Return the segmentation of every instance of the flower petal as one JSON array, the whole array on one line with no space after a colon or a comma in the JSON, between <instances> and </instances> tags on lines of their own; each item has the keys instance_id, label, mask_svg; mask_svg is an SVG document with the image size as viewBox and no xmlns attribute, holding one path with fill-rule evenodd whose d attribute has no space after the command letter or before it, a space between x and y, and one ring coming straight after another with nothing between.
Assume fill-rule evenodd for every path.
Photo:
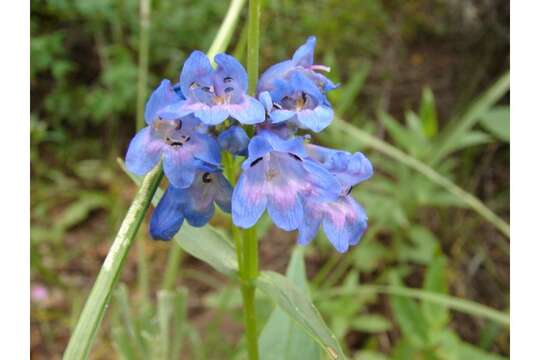
<instances>
[{"instance_id":1,"label":"flower petal","mask_svg":"<svg viewBox=\"0 0 540 360\"><path fill-rule=\"evenodd\" d=\"M258 82L257 87L257 93L261 93L265 91L271 92L274 88L276 80L285 77L289 71L291 71L296 65L290 60L285 60L285 61L275 64L268 68L261 76Z\"/></svg>"},{"instance_id":2,"label":"flower petal","mask_svg":"<svg viewBox=\"0 0 540 360\"><path fill-rule=\"evenodd\" d=\"M233 87L235 91L239 91L241 93L246 93L248 86L248 76L246 71L240 62L232 56L224 53L220 53L215 56L214 61L216 62L217 66L215 73L215 80L216 93L221 96L224 91L227 87Z\"/></svg>"},{"instance_id":3,"label":"flower petal","mask_svg":"<svg viewBox=\"0 0 540 360\"><path fill-rule=\"evenodd\" d=\"M368 179L373 175L373 166L367 157L359 151L353 154L348 152L326 148L321 146L310 144L306 144L305 147L310 157L321 164L338 178L343 187L348 188Z\"/></svg>"},{"instance_id":4,"label":"flower petal","mask_svg":"<svg viewBox=\"0 0 540 360\"><path fill-rule=\"evenodd\" d=\"M245 169L249 168L253 162L257 160L269 152L273 150L273 148L265 136L255 135L250 141L248 147L248 153L249 157L244 162L242 166Z\"/></svg>"},{"instance_id":5,"label":"flower petal","mask_svg":"<svg viewBox=\"0 0 540 360\"><path fill-rule=\"evenodd\" d=\"M213 74L213 69L208 58L203 52L199 51L193 51L186 61L185 61L181 72L180 79L180 84L183 95L190 99L191 88L194 83L200 83L202 79L207 79L209 75Z\"/></svg>"},{"instance_id":6,"label":"flower petal","mask_svg":"<svg viewBox=\"0 0 540 360\"><path fill-rule=\"evenodd\" d=\"M158 240L169 240L179 231L184 219L182 212L183 203L184 201L182 192L170 186L169 186L154 211L150 221L150 234L153 239Z\"/></svg>"},{"instance_id":7,"label":"flower petal","mask_svg":"<svg viewBox=\"0 0 540 360\"><path fill-rule=\"evenodd\" d=\"M308 67L312 65L314 56L314 51L316 44L316 36L311 36L307 39L306 43L299 47L294 54L292 58L293 63L297 66Z\"/></svg>"},{"instance_id":8,"label":"flower petal","mask_svg":"<svg viewBox=\"0 0 540 360\"><path fill-rule=\"evenodd\" d=\"M138 132L131 141L128 148L126 156L126 168L131 172L137 175L142 176L152 169L159 161L162 153L162 150L165 145L161 140L153 136L152 135L152 131L150 127L145 127Z\"/></svg>"},{"instance_id":9,"label":"flower petal","mask_svg":"<svg viewBox=\"0 0 540 360\"><path fill-rule=\"evenodd\" d=\"M310 199L314 201L334 201L341 195L341 185L335 176L321 165L308 159L304 159L302 165L308 174L304 176L305 185L306 184L302 194L304 198Z\"/></svg>"},{"instance_id":10,"label":"flower petal","mask_svg":"<svg viewBox=\"0 0 540 360\"><path fill-rule=\"evenodd\" d=\"M284 188L279 191L274 191L271 196L268 197L268 213L276 226L286 231L290 231L298 228L303 218L303 209L301 200L297 194L286 188Z\"/></svg>"},{"instance_id":11,"label":"flower petal","mask_svg":"<svg viewBox=\"0 0 540 360\"><path fill-rule=\"evenodd\" d=\"M273 102L270 94L268 91L264 91L258 95L258 98L259 100L263 105L264 106L267 113L270 113L273 107Z\"/></svg>"},{"instance_id":12,"label":"flower petal","mask_svg":"<svg viewBox=\"0 0 540 360\"><path fill-rule=\"evenodd\" d=\"M197 161L191 155L176 149L169 148L168 146L164 152L163 166L164 172L169 181L174 187L182 189L189 187L193 182L197 168Z\"/></svg>"},{"instance_id":13,"label":"flower petal","mask_svg":"<svg viewBox=\"0 0 540 360\"><path fill-rule=\"evenodd\" d=\"M296 114L294 111L290 110L284 110L276 109L269 113L269 115L272 123L275 124L283 122L292 119Z\"/></svg>"},{"instance_id":14,"label":"flower petal","mask_svg":"<svg viewBox=\"0 0 540 360\"><path fill-rule=\"evenodd\" d=\"M221 123L227 119L229 115L229 111L224 105L220 105L208 106L203 104L199 104L201 105L198 109L193 112L195 116L201 120L204 124L213 126L217 125Z\"/></svg>"},{"instance_id":15,"label":"flower petal","mask_svg":"<svg viewBox=\"0 0 540 360\"><path fill-rule=\"evenodd\" d=\"M157 116L159 111L172 104L181 101L182 99L174 90L169 80L162 80L159 86L153 91L148 100L145 107L145 111L144 115L145 121L150 126Z\"/></svg>"},{"instance_id":16,"label":"flower petal","mask_svg":"<svg viewBox=\"0 0 540 360\"><path fill-rule=\"evenodd\" d=\"M333 111L330 107L318 105L314 110L305 109L301 111L297 112L297 124L300 128L305 129L309 129L315 132L319 132L329 126L333 118Z\"/></svg>"},{"instance_id":17,"label":"flower petal","mask_svg":"<svg viewBox=\"0 0 540 360\"><path fill-rule=\"evenodd\" d=\"M314 239L318 232L321 223L321 219L318 213L314 211L312 211L310 207L304 207L304 216L300 225L298 229L298 236L297 240L298 244L302 245L306 245Z\"/></svg>"},{"instance_id":18,"label":"flower petal","mask_svg":"<svg viewBox=\"0 0 540 360\"><path fill-rule=\"evenodd\" d=\"M215 201L221 209L225 212L230 213L231 211L231 202L232 198L233 188L227 179L223 175L222 173L216 173L216 180L217 180L215 185L217 189L215 199Z\"/></svg>"},{"instance_id":19,"label":"flower petal","mask_svg":"<svg viewBox=\"0 0 540 360\"><path fill-rule=\"evenodd\" d=\"M244 100L238 104L232 104L224 105L229 111L230 116L238 121L243 124L247 124L251 125L263 122L265 119L265 114L266 114L264 106L259 101L252 97L245 95L243 97Z\"/></svg>"},{"instance_id":20,"label":"flower petal","mask_svg":"<svg viewBox=\"0 0 540 360\"><path fill-rule=\"evenodd\" d=\"M367 228L367 217L362 207L351 197L342 197L336 201L331 203L325 204L325 211L323 221L323 228L328 238L338 252L342 253L348 250L349 245L353 245L358 243L360 238Z\"/></svg>"},{"instance_id":21,"label":"flower petal","mask_svg":"<svg viewBox=\"0 0 540 360\"><path fill-rule=\"evenodd\" d=\"M242 173L233 191L232 198L232 218L235 225L242 228L250 228L258 221L265 209L267 204L267 199L264 190L265 181L262 167L254 167L246 170Z\"/></svg>"}]
</instances>

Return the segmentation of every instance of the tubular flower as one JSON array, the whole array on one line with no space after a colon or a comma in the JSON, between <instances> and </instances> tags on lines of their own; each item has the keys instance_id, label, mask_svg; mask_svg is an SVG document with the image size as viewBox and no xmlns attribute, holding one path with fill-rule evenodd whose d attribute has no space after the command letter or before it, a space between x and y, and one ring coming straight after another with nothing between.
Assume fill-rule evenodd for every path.
<instances>
[{"instance_id":1,"label":"tubular flower","mask_svg":"<svg viewBox=\"0 0 540 360\"><path fill-rule=\"evenodd\" d=\"M182 93L186 97L186 101L174 103L166 110L180 117L191 114L207 125L218 125L230 116L243 124L255 124L265 120L264 107L255 99L246 94L248 84L247 73L241 64L232 56L222 53L216 55L214 59L217 65L215 71L212 67L209 60L205 54L199 51L194 51L185 62L180 77L180 85Z\"/></svg>"},{"instance_id":2,"label":"tubular flower","mask_svg":"<svg viewBox=\"0 0 540 360\"><path fill-rule=\"evenodd\" d=\"M234 224L245 229L254 225L266 208L274 223L280 228L288 231L297 229L304 217L303 206L304 198L309 197L314 199L327 200L336 199L339 195L339 184L336 178L323 167L307 158L301 138L292 138L288 140L284 140L275 134L267 131L263 131L250 140L248 151L249 155L242 165L243 171L233 192L232 199L232 214Z\"/></svg>"},{"instance_id":3,"label":"tubular flower","mask_svg":"<svg viewBox=\"0 0 540 360\"><path fill-rule=\"evenodd\" d=\"M270 120L274 124L287 121L299 128L304 129L309 129L315 132L320 132L331 123L333 116L333 111L327 99L306 75L300 72L293 72L288 81L280 79L276 80L274 89L270 93L273 102L273 106L269 113Z\"/></svg>"},{"instance_id":4,"label":"tubular flower","mask_svg":"<svg viewBox=\"0 0 540 360\"><path fill-rule=\"evenodd\" d=\"M329 240L338 252L346 252L349 246L357 244L367 228L367 216L364 210L350 194L352 187L372 176L373 170L371 163L363 154L359 152L352 154L342 151L338 151L314 145L308 144L306 150L310 156L332 173L341 184L341 190L340 195L336 200L323 202L308 198L304 205L304 217L298 233L298 243L307 244L314 238L321 224Z\"/></svg>"},{"instance_id":5,"label":"tubular flower","mask_svg":"<svg viewBox=\"0 0 540 360\"><path fill-rule=\"evenodd\" d=\"M140 130L131 141L126 156L126 166L129 171L142 176L149 171L162 159L165 174L173 186L180 188L185 188L191 186L197 170L203 170L210 166L217 166L220 162L220 149L218 143L210 136L197 131L200 125L200 121L192 116L187 116L180 118L171 118L172 114L163 110L169 104L179 102L177 93L173 89L168 81L163 81L159 87L154 91L146 105L145 120L148 126Z\"/></svg>"},{"instance_id":6,"label":"tubular flower","mask_svg":"<svg viewBox=\"0 0 540 360\"><path fill-rule=\"evenodd\" d=\"M150 233L152 237L157 240L170 240L180 228L185 218L190 225L197 227L203 226L209 222L213 215L215 209L214 202L224 211L230 213L231 209L231 200L232 188L229 182L225 178L220 171L215 170L211 172L197 172L195 179L190 187L184 189L176 188L170 185L161 199L152 216L150 224Z\"/></svg>"},{"instance_id":7,"label":"tubular flower","mask_svg":"<svg viewBox=\"0 0 540 360\"><path fill-rule=\"evenodd\" d=\"M333 82L323 75L316 71L322 71L329 72L330 68L326 66L314 64L314 51L316 43L316 37L310 36L304 44L298 48L291 59L283 61L274 65L269 68L262 74L257 87L258 92L268 91L270 92L274 89L276 80L283 80L287 81L292 74L298 72L302 73L306 76L322 91L327 91L332 90L338 87Z\"/></svg>"}]
</instances>

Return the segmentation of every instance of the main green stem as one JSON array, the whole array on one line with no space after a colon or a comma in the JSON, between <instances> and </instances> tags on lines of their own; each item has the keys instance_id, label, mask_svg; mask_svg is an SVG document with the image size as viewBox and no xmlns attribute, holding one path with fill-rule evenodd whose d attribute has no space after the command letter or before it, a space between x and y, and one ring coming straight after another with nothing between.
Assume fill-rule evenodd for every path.
<instances>
[{"instance_id":1,"label":"main green stem","mask_svg":"<svg viewBox=\"0 0 540 360\"><path fill-rule=\"evenodd\" d=\"M259 359L256 320L255 297L255 289L254 282L258 275L258 254L256 226L249 229L242 231L243 237L241 243L242 247L242 251L238 252L241 283L241 288L243 300L244 318L248 356L250 360L255 360ZM248 91L251 96L255 95L257 81L259 74L259 50L260 22L261 4L260 0L249 0L248 34L247 39L247 59L248 81ZM237 241L237 247L241 242Z\"/></svg>"}]
</instances>

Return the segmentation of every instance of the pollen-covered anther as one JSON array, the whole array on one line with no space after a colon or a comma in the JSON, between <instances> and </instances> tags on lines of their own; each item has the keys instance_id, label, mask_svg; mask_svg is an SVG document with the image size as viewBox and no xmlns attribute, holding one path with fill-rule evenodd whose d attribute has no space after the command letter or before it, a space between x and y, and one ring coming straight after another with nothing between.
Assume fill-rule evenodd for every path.
<instances>
[{"instance_id":1,"label":"pollen-covered anther","mask_svg":"<svg viewBox=\"0 0 540 360\"><path fill-rule=\"evenodd\" d=\"M328 66L322 65L311 65L310 68L312 70L317 70L326 72L330 72L331 70L332 69Z\"/></svg>"}]
</instances>

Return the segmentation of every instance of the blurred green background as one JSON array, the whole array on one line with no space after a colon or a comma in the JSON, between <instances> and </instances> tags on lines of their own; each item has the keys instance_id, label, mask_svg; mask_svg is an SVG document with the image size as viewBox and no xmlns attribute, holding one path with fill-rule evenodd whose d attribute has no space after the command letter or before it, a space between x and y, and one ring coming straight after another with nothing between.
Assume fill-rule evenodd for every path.
<instances>
[{"instance_id":1,"label":"blurred green background","mask_svg":"<svg viewBox=\"0 0 540 360\"><path fill-rule=\"evenodd\" d=\"M371 225L362 242L344 255L337 255L321 234L305 252L306 268L314 302L352 359L495 359L509 355L509 327L488 320L435 306L428 302L371 291L360 291L365 284L391 284L450 294L507 312L509 305L509 239L467 204L467 195L448 191L455 184L475 196L504 220L509 220L509 120L507 72L509 68L509 2L500 0L407 0L339 0L295 1L265 1L261 27L261 69L288 57L310 34L317 35L316 62L332 66L331 78L343 86L330 95L337 114L347 123L337 122L313 139L325 145L365 152L375 165L375 177L355 188L353 194L366 208ZM135 130L139 4L137 0L32 0L31 5L31 257L32 288L31 353L34 359L59 359L79 313L136 187L119 167L115 158L124 156L128 142ZM174 314L188 319L175 333L183 359L244 358L240 298L233 285L202 262L176 251L178 265L171 287L180 287L182 303ZM93 350L93 359L131 358L151 358L147 351L156 335L153 320L160 302L156 297L173 245L149 241L143 224L139 246L132 251L123 272L120 285ZM183 59L194 49L208 49L229 3L218 1L153 0L151 18L149 91L163 78L177 79ZM296 235L270 227L260 242L261 268L285 271ZM244 12L228 50L243 60L245 49ZM446 187L416 169L402 155L414 157L441 174ZM262 325L272 309L262 298L257 306ZM395 156L384 151L386 145L402 151ZM225 217L217 216L213 223L218 226L226 224ZM141 269L138 255L148 258ZM349 126L362 130L356 134Z\"/></svg>"}]
</instances>

